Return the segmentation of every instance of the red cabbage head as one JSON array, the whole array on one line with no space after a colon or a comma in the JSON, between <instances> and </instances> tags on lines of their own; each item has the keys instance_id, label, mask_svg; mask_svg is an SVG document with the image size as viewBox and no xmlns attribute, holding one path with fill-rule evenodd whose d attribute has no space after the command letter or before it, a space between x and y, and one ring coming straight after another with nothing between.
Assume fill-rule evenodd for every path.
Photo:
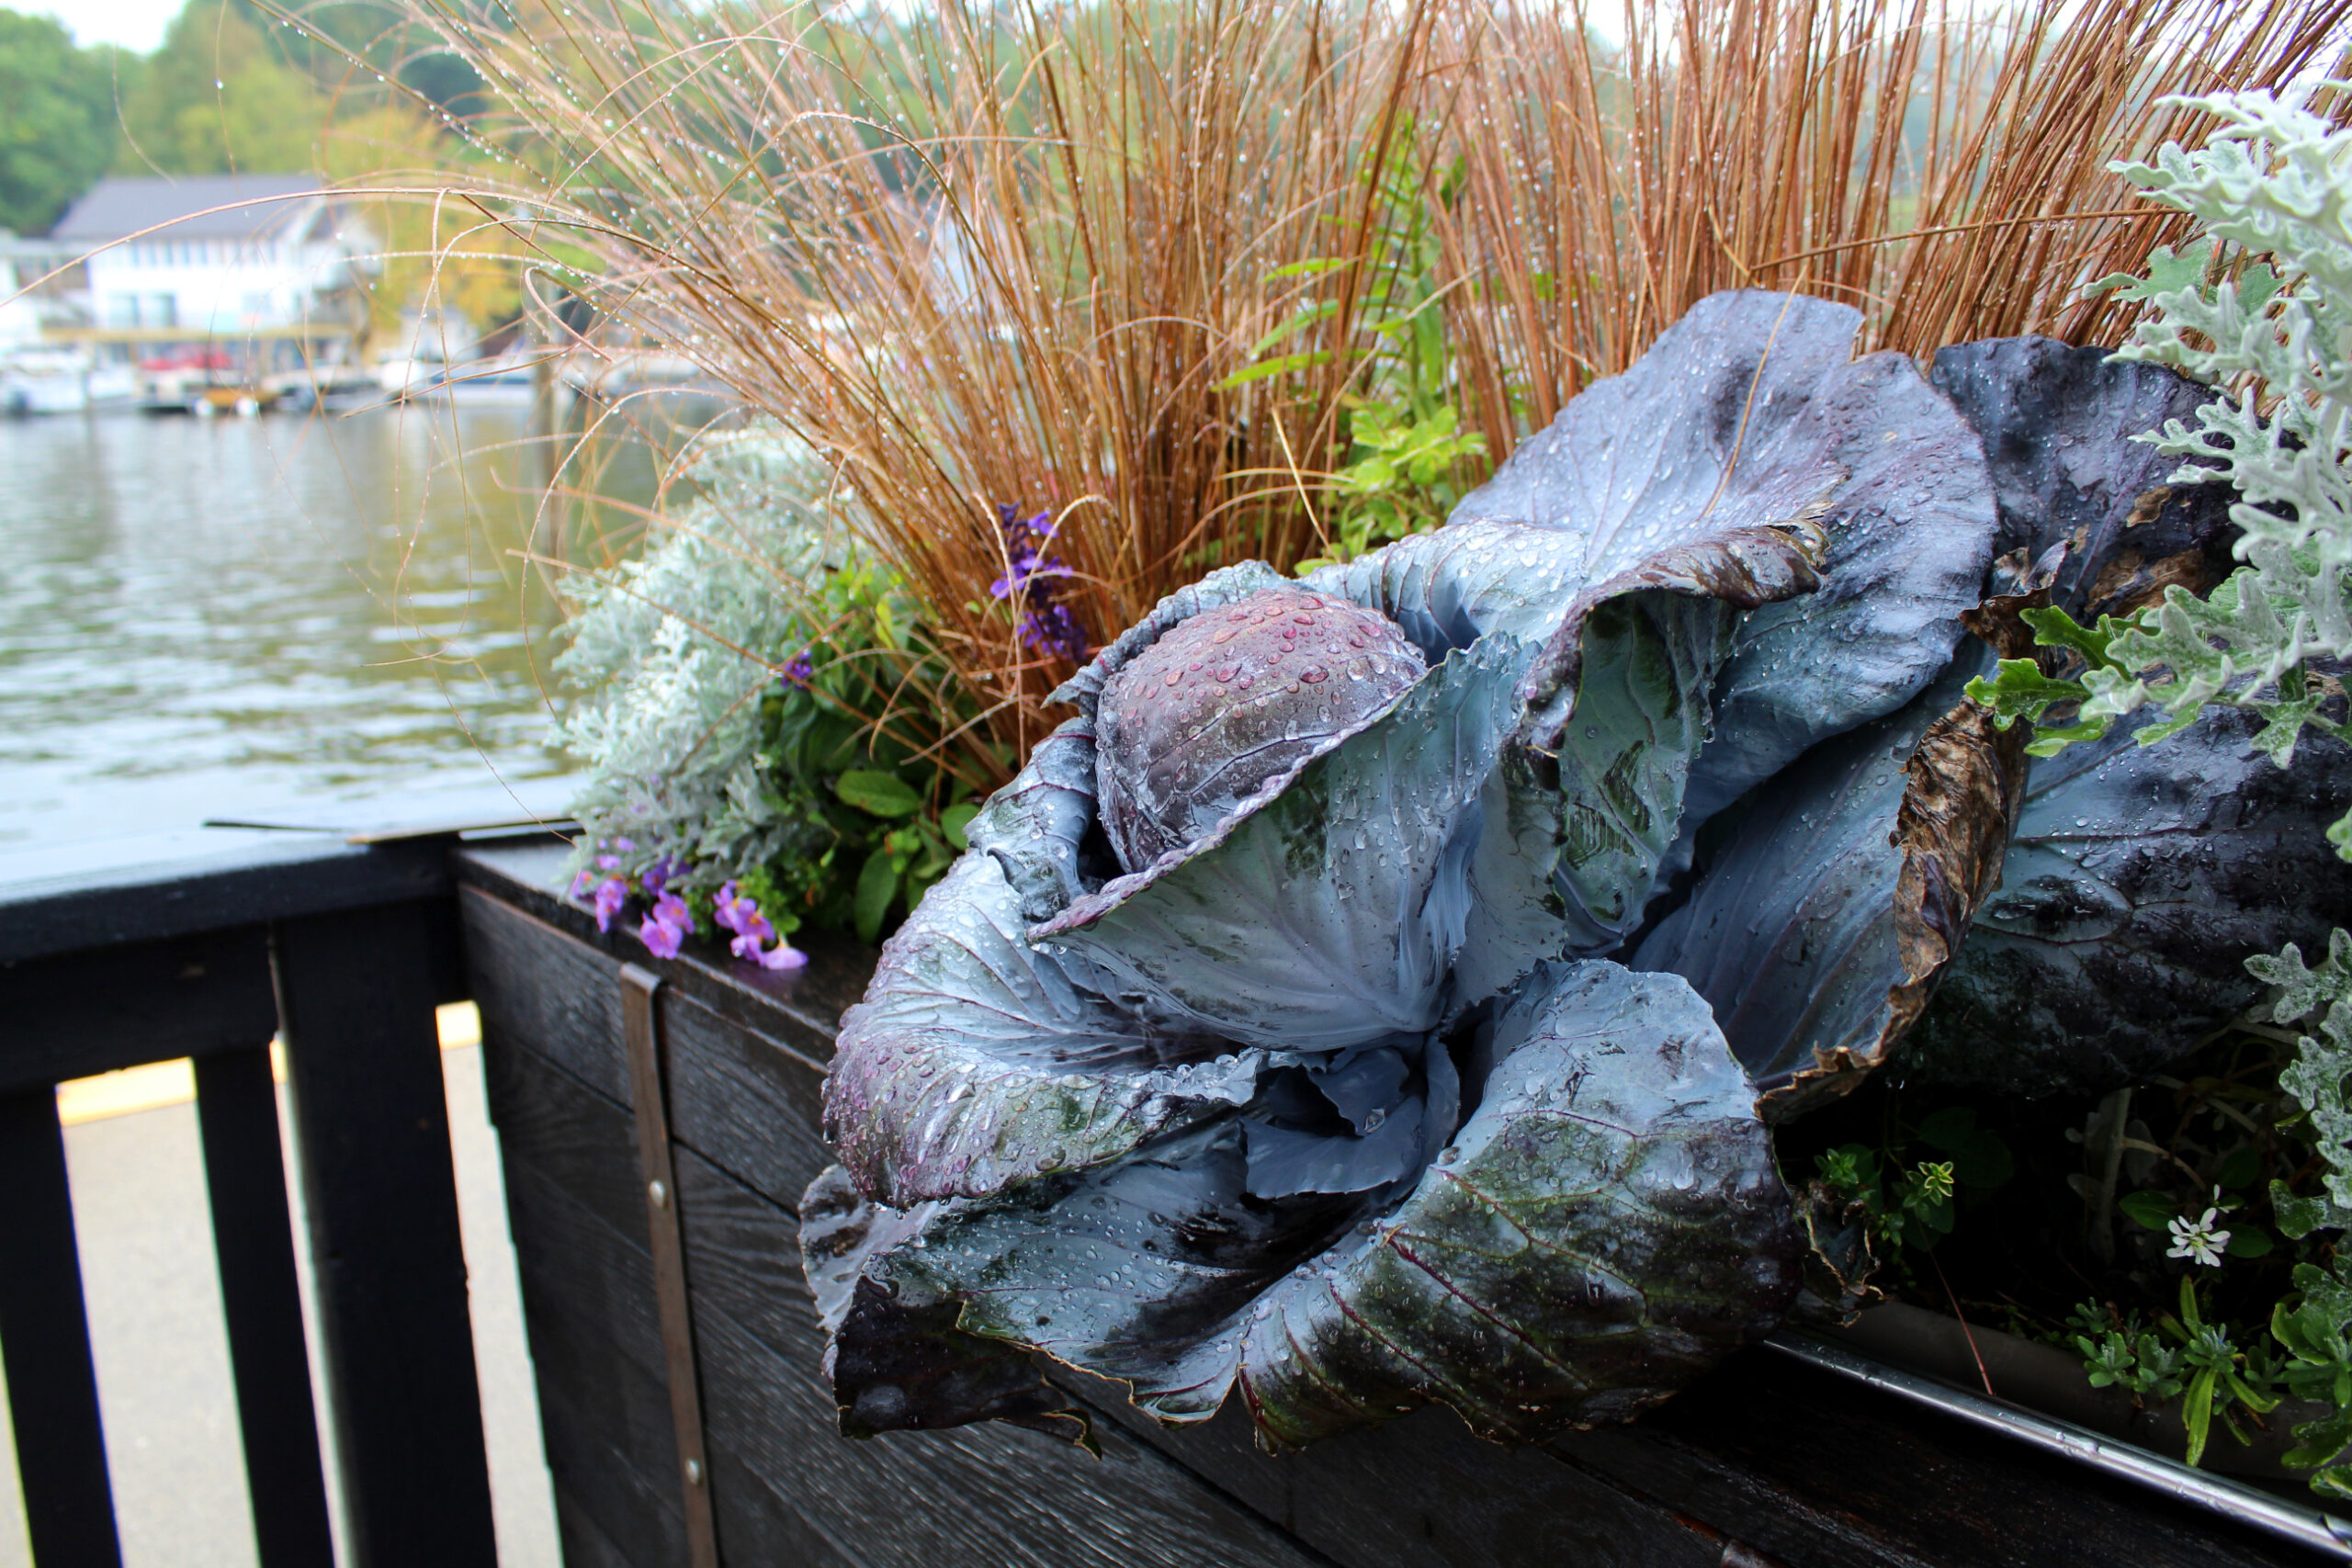
<instances>
[{"instance_id":1,"label":"red cabbage head","mask_svg":"<svg viewBox=\"0 0 2352 1568\"><path fill-rule=\"evenodd\" d=\"M1098 712L1096 777L1101 820L1124 869L1134 872L1195 840L1265 784L1378 712L1424 673L1423 657L1386 616L1338 597L1292 587L1274 587L1177 625L1115 674L1103 691Z\"/></svg>"}]
</instances>

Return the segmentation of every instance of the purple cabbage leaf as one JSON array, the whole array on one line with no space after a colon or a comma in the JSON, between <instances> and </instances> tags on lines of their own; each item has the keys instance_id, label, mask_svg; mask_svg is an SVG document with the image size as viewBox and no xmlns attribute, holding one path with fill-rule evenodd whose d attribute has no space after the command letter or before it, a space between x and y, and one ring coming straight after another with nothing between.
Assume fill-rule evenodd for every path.
<instances>
[{"instance_id":1,"label":"purple cabbage leaf","mask_svg":"<svg viewBox=\"0 0 2352 1568\"><path fill-rule=\"evenodd\" d=\"M1260 566L1228 568L1164 601L1062 688L1078 711L972 822L969 852L888 944L866 999L843 1018L826 1113L842 1164L810 1189L806 1256L833 1336L830 1364L846 1432L1003 1418L1077 1436L1069 1403L1020 1369L1027 1349L1128 1382L1139 1405L1169 1421L1203 1420L1238 1390L1266 1443L1288 1446L1438 1402L1505 1440L1628 1417L1773 1325L1795 1293L1801 1245L1756 1095L1796 1081L1819 1040L1876 1032L1843 1067L1871 1067L1937 977L2004 847L2016 783L1941 678L1983 590L1998 519L1974 432L1897 355L1851 356L1859 316L1823 302L1745 293L1703 301L1627 374L1588 389L1439 530L1291 584ZM1746 855L1792 919L1835 903L1840 940L1777 959L1763 1012L1725 1003L1711 920ZM1844 962L1828 1036L1787 1018ZM1791 812L1824 823L1819 844L1798 844L1766 829Z\"/></svg>"},{"instance_id":2,"label":"purple cabbage leaf","mask_svg":"<svg viewBox=\"0 0 2352 1568\"><path fill-rule=\"evenodd\" d=\"M1523 989L1477 1029L1464 1054L1487 1059L1482 1100L1428 1166L1365 1193L1257 1196L1249 1188L1248 1121L1183 1131L1105 1166L937 1207L918 1224L866 1206L856 1291L888 1308L835 1330L837 1397L864 1427L885 1417L911 1427L1054 1405L1041 1386L973 1373L996 1365L962 1340L1023 1344L1131 1384L1137 1405L1171 1424L1206 1420L1237 1388L1271 1446L1290 1447L1442 1400L1486 1436L1522 1441L1629 1416L1771 1327L1794 1294L1798 1249L1790 1209L1746 1084L1703 1004L1679 978L1586 960L1540 967ZM847 1197L837 1176L811 1191L811 1210L832 1214Z\"/></svg>"},{"instance_id":3,"label":"purple cabbage leaf","mask_svg":"<svg viewBox=\"0 0 2352 1568\"><path fill-rule=\"evenodd\" d=\"M2222 709L2151 748L2136 743L2143 720L2033 761L1996 895L1989 898L1906 1048L1906 1077L2034 1092L2102 1091L2147 1077L2258 998L2244 961L2292 942L2312 944L2352 919L2352 891L2324 834L2352 801L2352 769L2343 744L2307 736L2284 771L2254 748L2255 721ZM2132 436L2194 415L2216 393L2162 367L2108 359L2102 352L2028 336L1959 345L1939 353L1933 378L1980 431L1999 500L2003 546L2044 562L2054 580L2050 600L2085 624L2154 604L2171 585L2201 593L2232 569L2228 486L2172 483L2177 463Z\"/></svg>"}]
</instances>

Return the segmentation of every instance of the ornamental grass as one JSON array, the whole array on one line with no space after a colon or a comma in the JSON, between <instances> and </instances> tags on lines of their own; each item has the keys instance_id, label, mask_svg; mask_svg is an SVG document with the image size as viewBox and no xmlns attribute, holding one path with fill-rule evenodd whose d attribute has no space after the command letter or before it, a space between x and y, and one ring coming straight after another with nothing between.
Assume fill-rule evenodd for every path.
<instances>
[{"instance_id":1,"label":"ornamental grass","mask_svg":"<svg viewBox=\"0 0 2352 1568\"><path fill-rule=\"evenodd\" d=\"M1258 558L1283 570L1428 524L1590 380L1623 370L1694 301L1726 287L1811 292L1862 307L1868 344L1925 355L1941 344L2027 331L2114 344L2131 315L2101 282L2187 234L2188 217L2138 197L2107 165L2209 129L2161 94L2285 85L2335 63L2347 0L2261 6L2225 0L2055 0L1970 16L1937 5L1696 0L1625 10L1440 0L1364 6L1281 0L887 8L411 0L413 14L482 75L493 107L463 128L502 180L429 195L535 257L535 291L561 283L624 329L684 355L820 455L833 479L819 506L900 578L946 671L938 687L878 693L876 726L900 703L961 716L934 745L942 773L985 791L1067 712L1048 701L1084 648L1040 630L1016 553L1040 537L1001 521L1048 514L1052 603L1096 644L1213 566ZM1371 533L1340 525L1371 496L1385 507ZM782 673L800 648L740 649Z\"/></svg>"}]
</instances>

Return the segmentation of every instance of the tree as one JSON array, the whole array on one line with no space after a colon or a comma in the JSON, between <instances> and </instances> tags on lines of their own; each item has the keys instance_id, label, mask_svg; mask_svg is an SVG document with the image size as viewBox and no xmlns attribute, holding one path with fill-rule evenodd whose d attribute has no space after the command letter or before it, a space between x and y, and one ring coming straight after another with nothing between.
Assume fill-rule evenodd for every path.
<instances>
[{"instance_id":1,"label":"tree","mask_svg":"<svg viewBox=\"0 0 2352 1568\"><path fill-rule=\"evenodd\" d=\"M181 175L307 171L318 166L318 139L331 113L329 100L305 73L288 62L269 34L234 0L187 0L135 90L125 93L121 111L123 139L114 164L118 173Z\"/></svg>"},{"instance_id":2,"label":"tree","mask_svg":"<svg viewBox=\"0 0 2352 1568\"><path fill-rule=\"evenodd\" d=\"M113 155L116 138L111 50L77 50L65 28L53 18L0 10L0 227L28 233L41 233L105 171Z\"/></svg>"}]
</instances>

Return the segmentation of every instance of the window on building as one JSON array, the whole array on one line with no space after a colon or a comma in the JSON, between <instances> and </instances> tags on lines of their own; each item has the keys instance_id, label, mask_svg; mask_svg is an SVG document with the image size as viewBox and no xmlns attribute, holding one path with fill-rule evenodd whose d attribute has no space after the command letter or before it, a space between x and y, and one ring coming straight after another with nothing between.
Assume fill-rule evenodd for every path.
<instances>
[{"instance_id":1,"label":"window on building","mask_svg":"<svg viewBox=\"0 0 2352 1568\"><path fill-rule=\"evenodd\" d=\"M179 324L175 296L168 293L158 293L148 298L141 324L152 327L176 328Z\"/></svg>"}]
</instances>

